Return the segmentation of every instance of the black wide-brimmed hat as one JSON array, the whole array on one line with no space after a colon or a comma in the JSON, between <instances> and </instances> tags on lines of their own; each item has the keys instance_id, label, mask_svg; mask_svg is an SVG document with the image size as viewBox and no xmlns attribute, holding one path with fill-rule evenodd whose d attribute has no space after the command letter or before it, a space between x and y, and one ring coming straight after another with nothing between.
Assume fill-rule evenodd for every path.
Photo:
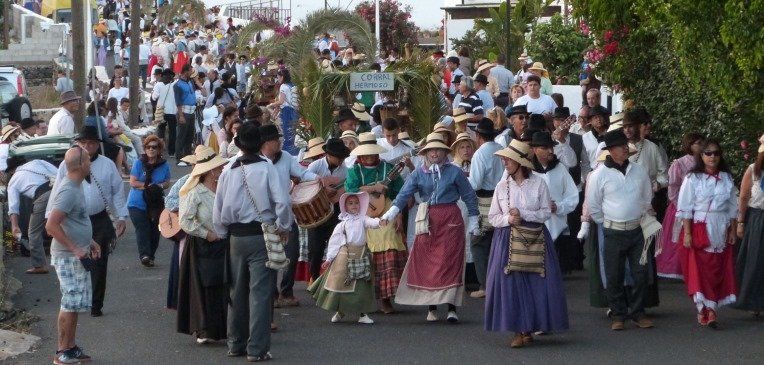
<instances>
[{"instance_id":1,"label":"black wide-brimmed hat","mask_svg":"<svg viewBox=\"0 0 764 365\"><path fill-rule=\"evenodd\" d=\"M474 82L479 82L483 84L484 85L488 85L489 83L488 79L485 75L481 74L479 74L474 78Z\"/></svg>"},{"instance_id":2,"label":"black wide-brimmed hat","mask_svg":"<svg viewBox=\"0 0 764 365\"><path fill-rule=\"evenodd\" d=\"M570 111L568 107L556 107L554 111L553 118L558 119L564 119L569 117L570 115Z\"/></svg>"},{"instance_id":3,"label":"black wide-brimmed hat","mask_svg":"<svg viewBox=\"0 0 764 365\"><path fill-rule=\"evenodd\" d=\"M610 117L610 112L605 108L599 105L596 106L592 108L589 108L589 112L588 117L590 118L594 116L599 115L603 116L606 120Z\"/></svg>"},{"instance_id":4,"label":"black wide-brimmed hat","mask_svg":"<svg viewBox=\"0 0 764 365\"><path fill-rule=\"evenodd\" d=\"M495 137L498 133L494 128L494 124L493 121L487 118L482 118L478 123L475 129L475 132L481 135L487 136L487 137L491 138Z\"/></svg>"},{"instance_id":5,"label":"black wide-brimmed hat","mask_svg":"<svg viewBox=\"0 0 764 365\"><path fill-rule=\"evenodd\" d=\"M337 138L331 138L326 141L322 147L323 151L327 154L338 158L343 159L347 158L350 154L350 150L345 145L341 139Z\"/></svg>"},{"instance_id":6,"label":"black wide-brimmed hat","mask_svg":"<svg viewBox=\"0 0 764 365\"><path fill-rule=\"evenodd\" d=\"M530 144L531 147L554 147L556 144L552 138L550 133L546 131L536 131L532 136Z\"/></svg>"},{"instance_id":7,"label":"black wide-brimmed hat","mask_svg":"<svg viewBox=\"0 0 764 365\"><path fill-rule=\"evenodd\" d=\"M102 142L98 130L95 126L84 126L80 132L75 138L75 141L88 140Z\"/></svg>"},{"instance_id":8,"label":"black wide-brimmed hat","mask_svg":"<svg viewBox=\"0 0 764 365\"><path fill-rule=\"evenodd\" d=\"M281 137L277 126L272 124L267 124L259 127L259 133L261 142L263 143L268 141L277 140Z\"/></svg>"},{"instance_id":9,"label":"black wide-brimmed hat","mask_svg":"<svg viewBox=\"0 0 764 365\"><path fill-rule=\"evenodd\" d=\"M604 136L605 149L609 149L613 147L628 145L628 140L621 127L620 128L606 133Z\"/></svg>"},{"instance_id":10,"label":"black wide-brimmed hat","mask_svg":"<svg viewBox=\"0 0 764 365\"><path fill-rule=\"evenodd\" d=\"M259 128L255 124L247 122L242 125L234 138L234 144L240 149L249 151L253 152L259 150L262 144L260 139Z\"/></svg>"},{"instance_id":11,"label":"black wide-brimmed hat","mask_svg":"<svg viewBox=\"0 0 764 365\"><path fill-rule=\"evenodd\" d=\"M514 115L517 115L522 114L526 115L528 114L526 105L516 105L518 106L514 106L509 109L509 113L506 114L508 118Z\"/></svg>"},{"instance_id":12,"label":"black wide-brimmed hat","mask_svg":"<svg viewBox=\"0 0 764 365\"><path fill-rule=\"evenodd\" d=\"M537 131L542 131L547 129L547 124L545 119L543 115L541 114L531 114L530 117L528 125L528 129L539 130Z\"/></svg>"},{"instance_id":13,"label":"black wide-brimmed hat","mask_svg":"<svg viewBox=\"0 0 764 365\"><path fill-rule=\"evenodd\" d=\"M357 122L359 121L359 120L352 111L351 109L345 108L340 110L337 117L334 122L337 124L345 120L353 120Z\"/></svg>"}]
</instances>

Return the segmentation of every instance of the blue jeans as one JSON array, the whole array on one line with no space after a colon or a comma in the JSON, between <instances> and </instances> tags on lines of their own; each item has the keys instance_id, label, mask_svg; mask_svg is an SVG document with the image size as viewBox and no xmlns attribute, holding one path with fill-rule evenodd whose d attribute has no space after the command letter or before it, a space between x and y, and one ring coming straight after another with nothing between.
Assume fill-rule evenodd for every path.
<instances>
[{"instance_id":1,"label":"blue jeans","mask_svg":"<svg viewBox=\"0 0 764 365\"><path fill-rule=\"evenodd\" d=\"M246 353L251 356L261 356L270 350L271 336L273 277L277 272L266 267L267 254L262 234L255 236L230 236L230 304L228 310L228 350L233 353Z\"/></svg>"},{"instance_id":2,"label":"blue jeans","mask_svg":"<svg viewBox=\"0 0 764 365\"><path fill-rule=\"evenodd\" d=\"M160 235L158 225L152 222L149 218L147 211L136 208L129 208L129 214L136 231L136 238L139 254L139 258L146 256L153 260L158 246Z\"/></svg>"}]
</instances>

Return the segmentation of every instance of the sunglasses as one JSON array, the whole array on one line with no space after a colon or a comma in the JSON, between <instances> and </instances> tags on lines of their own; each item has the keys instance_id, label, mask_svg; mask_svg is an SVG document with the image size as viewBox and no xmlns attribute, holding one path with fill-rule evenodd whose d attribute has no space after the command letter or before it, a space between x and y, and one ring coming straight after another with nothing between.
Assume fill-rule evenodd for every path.
<instances>
[{"instance_id":1,"label":"sunglasses","mask_svg":"<svg viewBox=\"0 0 764 365\"><path fill-rule=\"evenodd\" d=\"M714 150L712 151L703 151L703 155L709 157L715 156L716 157L720 157L722 154L720 150Z\"/></svg>"},{"instance_id":2,"label":"sunglasses","mask_svg":"<svg viewBox=\"0 0 764 365\"><path fill-rule=\"evenodd\" d=\"M157 145L148 145L147 144L146 149L154 150L158 150L159 148L159 146Z\"/></svg>"}]
</instances>

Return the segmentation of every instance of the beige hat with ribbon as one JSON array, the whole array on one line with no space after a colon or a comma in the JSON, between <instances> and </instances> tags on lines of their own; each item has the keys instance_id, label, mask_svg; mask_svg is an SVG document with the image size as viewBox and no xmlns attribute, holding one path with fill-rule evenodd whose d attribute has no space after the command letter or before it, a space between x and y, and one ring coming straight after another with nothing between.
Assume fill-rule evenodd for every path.
<instances>
[{"instance_id":1,"label":"beige hat with ribbon","mask_svg":"<svg viewBox=\"0 0 764 365\"><path fill-rule=\"evenodd\" d=\"M324 143L325 145L325 140L321 137L316 137L308 140L308 151L303 157L303 159L310 159L324 154L325 153L323 149Z\"/></svg>"},{"instance_id":2,"label":"beige hat with ribbon","mask_svg":"<svg viewBox=\"0 0 764 365\"><path fill-rule=\"evenodd\" d=\"M351 109L352 113L361 121L369 121L371 118L370 114L366 111L366 109L365 105L359 102L355 102L352 106Z\"/></svg>"},{"instance_id":3,"label":"beige hat with ribbon","mask_svg":"<svg viewBox=\"0 0 764 365\"><path fill-rule=\"evenodd\" d=\"M359 140L359 145L351 151L351 155L355 156L376 155L387 152L387 149L378 145L375 134L371 132L360 133Z\"/></svg>"},{"instance_id":4,"label":"beige hat with ribbon","mask_svg":"<svg viewBox=\"0 0 764 365\"><path fill-rule=\"evenodd\" d=\"M495 64L491 63L486 60L479 60L477 64L477 68L476 73L480 73L481 72L484 70L491 68L495 66Z\"/></svg>"},{"instance_id":5,"label":"beige hat with ribbon","mask_svg":"<svg viewBox=\"0 0 764 365\"><path fill-rule=\"evenodd\" d=\"M458 134L456 140L451 145L451 150L455 151L457 147L462 141L466 141L470 142L473 148L473 150L477 148L476 141L471 138L470 134L466 132L463 132Z\"/></svg>"},{"instance_id":6,"label":"beige hat with ribbon","mask_svg":"<svg viewBox=\"0 0 764 365\"><path fill-rule=\"evenodd\" d=\"M434 132L428 135L424 142L424 146L419 150L419 154L425 154L427 150L432 149L441 149L450 150L449 146L445 144L442 134Z\"/></svg>"},{"instance_id":7,"label":"beige hat with ribbon","mask_svg":"<svg viewBox=\"0 0 764 365\"><path fill-rule=\"evenodd\" d=\"M508 158L530 169L533 169L533 165L530 159L530 147L527 143L523 142L518 139L513 139L507 147L498 151L493 154L503 157Z\"/></svg>"},{"instance_id":8,"label":"beige hat with ribbon","mask_svg":"<svg viewBox=\"0 0 764 365\"><path fill-rule=\"evenodd\" d=\"M458 108L453 109L452 115L455 122L458 123L463 122L470 118L474 116L475 115L471 113L467 113L465 109L460 107Z\"/></svg>"}]
</instances>

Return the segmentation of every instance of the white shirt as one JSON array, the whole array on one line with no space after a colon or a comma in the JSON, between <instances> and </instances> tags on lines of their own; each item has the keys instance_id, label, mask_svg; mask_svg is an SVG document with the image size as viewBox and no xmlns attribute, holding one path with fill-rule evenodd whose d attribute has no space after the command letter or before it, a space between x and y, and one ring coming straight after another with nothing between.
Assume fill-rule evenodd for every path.
<instances>
[{"instance_id":1,"label":"white shirt","mask_svg":"<svg viewBox=\"0 0 764 365\"><path fill-rule=\"evenodd\" d=\"M470 170L468 179L471 185L474 190L484 190L493 191L500 180L505 169L501 160L498 156L494 155L495 152L501 150L502 146L496 142L490 141L482 144L475 152L471 160Z\"/></svg>"},{"instance_id":2,"label":"white shirt","mask_svg":"<svg viewBox=\"0 0 764 365\"><path fill-rule=\"evenodd\" d=\"M112 98L112 97L116 99L118 103L124 98L128 98L129 94L129 89L125 87L122 87L118 88L114 87L109 90L107 98Z\"/></svg>"},{"instance_id":3,"label":"white shirt","mask_svg":"<svg viewBox=\"0 0 764 365\"><path fill-rule=\"evenodd\" d=\"M640 219L651 208L652 188L648 176L643 167L637 164L629 163L625 175L616 169L601 165L590 174L585 193L590 215L596 223L601 224L606 220L618 222L626 222Z\"/></svg>"},{"instance_id":4,"label":"white shirt","mask_svg":"<svg viewBox=\"0 0 764 365\"><path fill-rule=\"evenodd\" d=\"M593 131L589 131L582 136L583 146L586 154L588 158L590 164L590 168L593 169L597 166L597 156L600 150L600 143L594 135Z\"/></svg>"},{"instance_id":5,"label":"white shirt","mask_svg":"<svg viewBox=\"0 0 764 365\"><path fill-rule=\"evenodd\" d=\"M139 45L139 63L142 64L148 64L148 61L151 55L151 49L149 45L144 43ZM167 58L164 58L166 64L168 63ZM169 58L169 53L168 56Z\"/></svg>"},{"instance_id":6,"label":"white shirt","mask_svg":"<svg viewBox=\"0 0 764 365\"><path fill-rule=\"evenodd\" d=\"M575 210L579 201L579 197L578 190L569 172L565 166L560 163L553 169L545 173L539 173L534 171L533 174L539 176L546 182L552 202L556 205L557 209L545 223L553 241L557 239L568 227L567 220L567 215Z\"/></svg>"},{"instance_id":7,"label":"white shirt","mask_svg":"<svg viewBox=\"0 0 764 365\"><path fill-rule=\"evenodd\" d=\"M315 174L320 177L324 177L331 176L338 177L342 179L346 179L348 168L345 163L341 163L338 167L333 170L330 170L326 156L310 163L307 170Z\"/></svg>"},{"instance_id":8,"label":"white shirt","mask_svg":"<svg viewBox=\"0 0 764 365\"><path fill-rule=\"evenodd\" d=\"M37 188L43 184L50 182L50 178L56 176L56 167L44 160L33 160L18 167L13 174L8 183L7 189L8 205L8 214L19 214L19 206L22 195L28 198L33 199Z\"/></svg>"},{"instance_id":9,"label":"white shirt","mask_svg":"<svg viewBox=\"0 0 764 365\"><path fill-rule=\"evenodd\" d=\"M392 146L385 137L377 139L377 144L384 148L388 151L379 155L382 160L386 162L393 163L399 162L399 158L403 156L408 154L410 157L413 150L409 145L399 140L397 144L394 146ZM404 167L403 171L401 171L401 177L405 180L406 178L411 172L408 167Z\"/></svg>"},{"instance_id":10,"label":"white shirt","mask_svg":"<svg viewBox=\"0 0 764 365\"><path fill-rule=\"evenodd\" d=\"M281 185L278 173L273 165L264 160L259 162L242 165L232 168L236 162L228 163L219 177L213 212L213 222L215 230L219 237L228 237L228 226L235 223L248 223L256 220L267 223L275 223L282 231L289 231L294 220L293 214L290 205L289 189ZM245 189L243 178L246 178L249 193ZM253 207L250 197L257 206L257 213Z\"/></svg>"},{"instance_id":11,"label":"white shirt","mask_svg":"<svg viewBox=\"0 0 764 365\"><path fill-rule=\"evenodd\" d=\"M526 105L527 111L530 114L536 114L553 113L557 105L553 99L549 96L544 94L540 94L539 98L534 99L527 95L522 96L515 102L513 106Z\"/></svg>"},{"instance_id":12,"label":"white shirt","mask_svg":"<svg viewBox=\"0 0 764 365\"><path fill-rule=\"evenodd\" d=\"M281 109L286 106L289 106L296 109L297 107L297 98L295 94L294 87L288 84L282 84L279 88L279 93L285 95L285 103L281 105Z\"/></svg>"},{"instance_id":13,"label":"white shirt","mask_svg":"<svg viewBox=\"0 0 764 365\"><path fill-rule=\"evenodd\" d=\"M117 216L119 220L126 220L129 216L124 188L124 184L115 164L109 159L102 155L98 155L96 159L91 162L90 183L86 180L82 180L82 186L84 190L86 213L89 215L94 215L99 213L106 209L105 201L109 203L108 209L110 213ZM60 181L66 176L67 172L66 164L63 161L58 168L56 180ZM52 206L50 204L46 210L46 216L50 213Z\"/></svg>"},{"instance_id":14,"label":"white shirt","mask_svg":"<svg viewBox=\"0 0 764 365\"><path fill-rule=\"evenodd\" d=\"M553 147L554 153L563 165L568 168L573 168L579 163L576 157L575 152L566 139L565 143L558 143Z\"/></svg>"},{"instance_id":15,"label":"white shirt","mask_svg":"<svg viewBox=\"0 0 764 365\"><path fill-rule=\"evenodd\" d=\"M660 147L650 140L644 139L634 145L637 149L637 153L629 157L630 161L641 165L646 169L651 182L657 182L660 186L664 187L668 186L668 163Z\"/></svg>"},{"instance_id":16,"label":"white shirt","mask_svg":"<svg viewBox=\"0 0 764 365\"><path fill-rule=\"evenodd\" d=\"M73 115L69 111L64 108L62 108L52 116L49 122L48 130L47 135L75 135L75 125L73 119Z\"/></svg>"},{"instance_id":17,"label":"white shirt","mask_svg":"<svg viewBox=\"0 0 764 365\"><path fill-rule=\"evenodd\" d=\"M151 95L151 99L157 101L157 106L164 104L164 113L167 114L173 115L177 114L177 107L174 94L173 87L174 83L166 84L162 82L158 82L154 87Z\"/></svg>"},{"instance_id":18,"label":"white shirt","mask_svg":"<svg viewBox=\"0 0 764 365\"><path fill-rule=\"evenodd\" d=\"M677 200L677 219L691 219L695 222L706 222L706 230L711 244L704 251L720 253L726 248L726 231L731 219L735 218L738 212L738 190L729 173L721 172L717 178L705 173L689 173L683 181Z\"/></svg>"}]
</instances>

